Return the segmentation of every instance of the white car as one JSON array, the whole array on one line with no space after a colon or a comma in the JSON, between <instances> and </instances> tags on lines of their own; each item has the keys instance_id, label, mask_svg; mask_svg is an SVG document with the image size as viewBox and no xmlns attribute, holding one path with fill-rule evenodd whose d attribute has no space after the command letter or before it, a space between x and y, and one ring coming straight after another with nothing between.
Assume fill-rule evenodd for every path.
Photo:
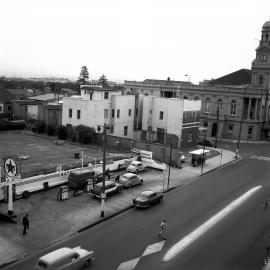
<instances>
[{"instance_id":1,"label":"white car","mask_svg":"<svg viewBox=\"0 0 270 270\"><path fill-rule=\"evenodd\" d=\"M92 260L94 260L94 252L83 249L79 246L79 247L72 248L64 247L47 254L39 258L36 265L34 269L39 270L55 270L59 269L64 270L77 270L83 268L89 267L91 263Z\"/></svg>"},{"instance_id":2,"label":"white car","mask_svg":"<svg viewBox=\"0 0 270 270\"><path fill-rule=\"evenodd\" d=\"M145 169L145 167L143 163L139 161L132 161L127 168L127 172L138 173L140 171L146 170Z\"/></svg>"},{"instance_id":3,"label":"white car","mask_svg":"<svg viewBox=\"0 0 270 270\"><path fill-rule=\"evenodd\" d=\"M119 182L119 183L123 185L124 188L129 188L137 185L141 185L143 183L143 179L138 175L133 173L126 173L121 176L120 175Z\"/></svg>"}]
</instances>

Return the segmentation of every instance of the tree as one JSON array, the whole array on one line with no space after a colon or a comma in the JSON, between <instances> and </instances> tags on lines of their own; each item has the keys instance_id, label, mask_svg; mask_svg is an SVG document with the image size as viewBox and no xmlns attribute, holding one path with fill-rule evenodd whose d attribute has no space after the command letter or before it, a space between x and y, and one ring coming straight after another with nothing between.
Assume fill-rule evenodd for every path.
<instances>
[{"instance_id":1,"label":"tree","mask_svg":"<svg viewBox=\"0 0 270 270\"><path fill-rule=\"evenodd\" d=\"M89 73L87 67L88 66L82 66L80 73L80 75L78 81L79 84L85 84L87 79L89 79Z\"/></svg>"},{"instance_id":2,"label":"tree","mask_svg":"<svg viewBox=\"0 0 270 270\"><path fill-rule=\"evenodd\" d=\"M108 80L104 74L99 78L98 83L98 85L102 85L102 87L104 87L108 86Z\"/></svg>"}]
</instances>

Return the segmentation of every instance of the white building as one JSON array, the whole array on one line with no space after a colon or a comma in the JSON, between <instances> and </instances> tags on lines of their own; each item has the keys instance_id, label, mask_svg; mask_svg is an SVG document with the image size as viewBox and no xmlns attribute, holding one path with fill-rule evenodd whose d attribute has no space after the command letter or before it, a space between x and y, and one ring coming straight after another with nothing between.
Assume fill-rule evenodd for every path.
<instances>
[{"instance_id":1,"label":"white building","mask_svg":"<svg viewBox=\"0 0 270 270\"><path fill-rule=\"evenodd\" d=\"M135 101L135 96L122 96L120 91L88 85L83 85L81 88L81 95L77 96L65 97L63 100L62 125L69 125L73 126L84 125L93 128L97 131L97 126L103 126L105 122L111 129L107 132L113 135L121 137L126 137L133 138L134 115Z\"/></svg>"},{"instance_id":2,"label":"white building","mask_svg":"<svg viewBox=\"0 0 270 270\"><path fill-rule=\"evenodd\" d=\"M149 140L154 141L162 141L165 143L170 143L171 138L166 134L173 135L177 141L178 148L183 141L186 146L196 144L197 137L198 133L200 112L201 108L201 101L197 100L193 101L176 98L166 98L150 96L144 96L143 99L142 122L142 130L147 131L147 136Z\"/></svg>"}]
</instances>

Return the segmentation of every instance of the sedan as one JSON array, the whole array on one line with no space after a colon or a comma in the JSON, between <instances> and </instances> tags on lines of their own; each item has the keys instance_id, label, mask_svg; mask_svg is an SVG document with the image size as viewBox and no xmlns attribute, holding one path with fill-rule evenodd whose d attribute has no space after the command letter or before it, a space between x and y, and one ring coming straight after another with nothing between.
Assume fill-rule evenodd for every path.
<instances>
[{"instance_id":1,"label":"sedan","mask_svg":"<svg viewBox=\"0 0 270 270\"><path fill-rule=\"evenodd\" d=\"M139 161L132 161L128 167L127 168L127 172L138 173L140 171L146 170L145 169L145 167L143 163Z\"/></svg>"},{"instance_id":2,"label":"sedan","mask_svg":"<svg viewBox=\"0 0 270 270\"><path fill-rule=\"evenodd\" d=\"M141 185L143 183L143 179L139 176L133 173L125 173L124 175L120 176L119 181L119 183L123 185L124 188L130 188L137 185Z\"/></svg>"},{"instance_id":3,"label":"sedan","mask_svg":"<svg viewBox=\"0 0 270 270\"><path fill-rule=\"evenodd\" d=\"M162 201L164 197L164 194L160 192L157 192L149 190L148 191L144 191L138 196L133 199L133 205L140 208L146 208L151 206Z\"/></svg>"},{"instance_id":4,"label":"sedan","mask_svg":"<svg viewBox=\"0 0 270 270\"><path fill-rule=\"evenodd\" d=\"M209 139L204 139L206 140L200 140L198 143L198 144L203 146L204 145L210 147L214 147L215 146L215 142Z\"/></svg>"}]
</instances>

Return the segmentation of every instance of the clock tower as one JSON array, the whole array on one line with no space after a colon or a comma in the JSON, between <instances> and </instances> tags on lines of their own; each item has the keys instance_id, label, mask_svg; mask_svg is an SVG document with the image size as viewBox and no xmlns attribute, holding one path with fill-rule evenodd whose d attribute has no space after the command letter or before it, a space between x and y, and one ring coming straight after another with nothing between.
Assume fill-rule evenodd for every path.
<instances>
[{"instance_id":1,"label":"clock tower","mask_svg":"<svg viewBox=\"0 0 270 270\"><path fill-rule=\"evenodd\" d=\"M252 65L252 85L259 88L270 88L270 21L266 21L262 27L262 31L261 38L259 45L256 50L256 58L253 60Z\"/></svg>"}]
</instances>

